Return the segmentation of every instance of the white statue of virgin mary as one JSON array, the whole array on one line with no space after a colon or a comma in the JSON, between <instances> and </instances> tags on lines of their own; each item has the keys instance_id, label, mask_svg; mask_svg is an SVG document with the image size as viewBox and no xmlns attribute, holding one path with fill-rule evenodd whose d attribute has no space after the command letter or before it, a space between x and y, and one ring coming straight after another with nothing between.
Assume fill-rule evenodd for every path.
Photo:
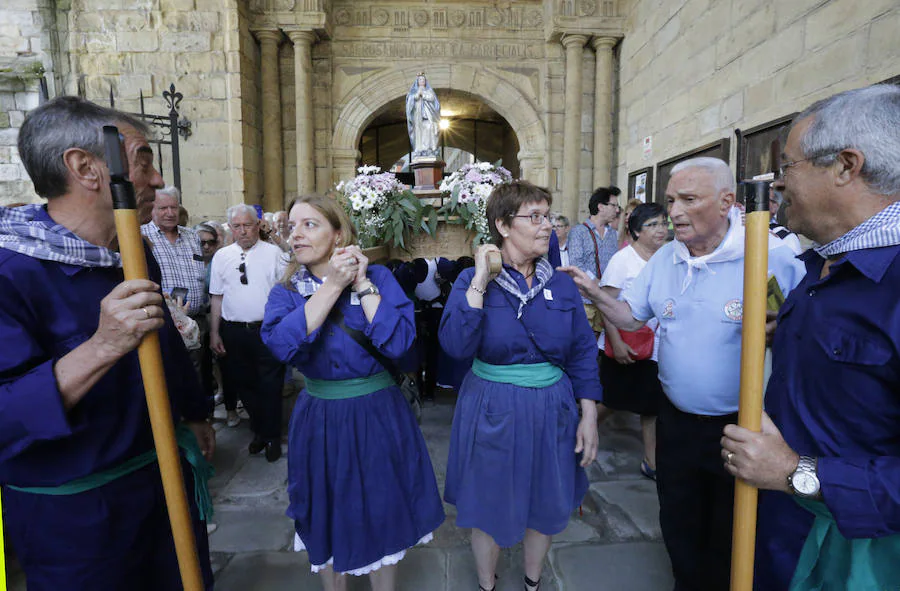
<instances>
[{"instance_id":1,"label":"white statue of virgin mary","mask_svg":"<svg viewBox=\"0 0 900 591\"><path fill-rule=\"evenodd\" d=\"M412 147L411 161L422 160L435 160L439 154L439 137L440 103L434 91L428 83L424 73L419 73L412 85L407 96L406 109L409 136Z\"/></svg>"}]
</instances>

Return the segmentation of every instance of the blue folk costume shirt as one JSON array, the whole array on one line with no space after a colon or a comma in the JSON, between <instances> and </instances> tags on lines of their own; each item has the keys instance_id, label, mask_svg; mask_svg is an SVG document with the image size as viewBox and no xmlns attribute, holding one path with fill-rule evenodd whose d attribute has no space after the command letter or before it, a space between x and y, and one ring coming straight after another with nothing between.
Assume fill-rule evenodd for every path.
<instances>
[{"instance_id":1,"label":"blue folk costume shirt","mask_svg":"<svg viewBox=\"0 0 900 591\"><path fill-rule=\"evenodd\" d=\"M308 335L305 311L305 302L322 283L302 267L294 281L296 292L280 284L274 286L267 302L261 335L264 342L279 360L302 370L307 377L325 380L340 380L371 376L384 371L383 367L373 358L351 337L335 324L328 321ZM415 339L414 307L386 267L374 265L368 268L368 277L380 290L383 298L370 324L367 320L358 299L345 290L335 305L342 311L347 327L363 332L377 350L390 359L401 359L408 353Z\"/></svg>"},{"instance_id":2,"label":"blue folk costume shirt","mask_svg":"<svg viewBox=\"0 0 900 591\"><path fill-rule=\"evenodd\" d=\"M493 281L488 284L482 310L470 307L466 298L466 292L476 271L471 268L463 271L455 282L442 318L439 335L442 347L451 356L458 359L469 359L476 357L489 364L500 365L544 363L548 361L564 370L572 384L575 398L602 400L597 363L597 347L595 338L586 318L580 295L573 280L566 274L554 272L542 290L523 307L521 318L517 319L518 301ZM524 277L512 268L504 266L523 292L529 291Z\"/></svg>"},{"instance_id":3,"label":"blue folk costume shirt","mask_svg":"<svg viewBox=\"0 0 900 591\"><path fill-rule=\"evenodd\" d=\"M839 531L847 538L875 538L900 533L900 304L900 245L851 251L831 266L828 277L819 279L825 260L811 250L800 256L809 272L781 308L773 344L773 370L766 394L766 408L787 442L798 454L818 457L818 471L824 502L834 517ZM814 518L787 494L762 490L760 499L759 548L757 555L757 589L786 589Z\"/></svg>"},{"instance_id":4,"label":"blue folk costume shirt","mask_svg":"<svg viewBox=\"0 0 900 591\"><path fill-rule=\"evenodd\" d=\"M65 410L53 371L56 361L89 339L97 329L101 302L124 278L120 267L85 267L39 259L0 248L0 483L26 487L56 486L120 464L154 448L137 353L133 351L121 358L71 410ZM173 415L191 420L205 420L209 408L182 340L164 306L166 322L159 334ZM150 278L159 284L160 269L147 249ZM54 224L43 206L34 216L34 221Z\"/></svg>"}]
</instances>

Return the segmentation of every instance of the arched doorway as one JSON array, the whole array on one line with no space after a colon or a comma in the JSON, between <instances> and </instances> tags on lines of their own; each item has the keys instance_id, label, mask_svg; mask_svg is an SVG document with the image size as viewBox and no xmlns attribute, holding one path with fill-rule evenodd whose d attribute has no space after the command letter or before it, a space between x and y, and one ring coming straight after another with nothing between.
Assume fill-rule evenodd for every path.
<instances>
[{"instance_id":1,"label":"arched doorway","mask_svg":"<svg viewBox=\"0 0 900 591\"><path fill-rule=\"evenodd\" d=\"M432 64L426 71L430 84L440 93L454 91L478 100L505 120L513 131L519 147L517 158L519 166L519 176L544 187L549 180L549 148L544 124L536 108L521 90L498 74L485 67L467 64ZM357 163L361 161L360 144L364 132L391 103L405 96L413 79L422 68L415 66L401 68L386 68L377 73L367 73L335 85L335 94L338 98L334 110L335 125L332 140L331 162L333 182L353 177ZM408 139L406 145L401 151L408 150ZM405 128L405 115L401 127Z\"/></svg>"},{"instance_id":2,"label":"arched doorway","mask_svg":"<svg viewBox=\"0 0 900 591\"><path fill-rule=\"evenodd\" d=\"M473 94L456 90L435 88L441 104L441 157L447 164L444 174L450 174L465 164L478 161L500 164L509 170L515 179L520 175L518 138L509 123L497 111ZM409 169L409 142L405 109L406 96L400 96L383 106L377 113L363 132L359 144L362 165L375 165L398 174L403 182L412 182L412 175Z\"/></svg>"}]
</instances>

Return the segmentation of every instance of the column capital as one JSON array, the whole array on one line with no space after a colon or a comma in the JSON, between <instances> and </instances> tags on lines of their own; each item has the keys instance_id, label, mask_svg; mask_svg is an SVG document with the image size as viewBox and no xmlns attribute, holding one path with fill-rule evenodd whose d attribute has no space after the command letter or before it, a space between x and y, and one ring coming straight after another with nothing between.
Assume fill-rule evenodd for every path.
<instances>
[{"instance_id":1,"label":"column capital","mask_svg":"<svg viewBox=\"0 0 900 591\"><path fill-rule=\"evenodd\" d=\"M594 36L591 40L591 44L595 50L605 49L610 50L617 44L618 38L610 36Z\"/></svg>"},{"instance_id":2,"label":"column capital","mask_svg":"<svg viewBox=\"0 0 900 591\"><path fill-rule=\"evenodd\" d=\"M563 46L567 49L572 46L583 47L587 43L589 39L589 35L579 34L570 34L566 33L561 37L560 41Z\"/></svg>"},{"instance_id":3,"label":"column capital","mask_svg":"<svg viewBox=\"0 0 900 591\"><path fill-rule=\"evenodd\" d=\"M315 32L308 30L286 30L285 32L288 37L294 44L303 43L311 46L316 42L318 38Z\"/></svg>"},{"instance_id":4,"label":"column capital","mask_svg":"<svg viewBox=\"0 0 900 591\"><path fill-rule=\"evenodd\" d=\"M275 42L277 45L282 39L283 35L280 28L260 28L256 29L250 29L258 41L262 42L266 41Z\"/></svg>"}]
</instances>

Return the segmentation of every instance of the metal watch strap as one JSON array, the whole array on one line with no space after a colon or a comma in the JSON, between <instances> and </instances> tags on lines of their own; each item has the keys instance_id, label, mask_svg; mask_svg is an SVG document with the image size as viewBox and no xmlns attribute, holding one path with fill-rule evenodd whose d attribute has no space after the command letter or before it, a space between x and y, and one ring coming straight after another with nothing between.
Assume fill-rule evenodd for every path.
<instances>
[{"instance_id":1,"label":"metal watch strap","mask_svg":"<svg viewBox=\"0 0 900 591\"><path fill-rule=\"evenodd\" d=\"M368 287L361 291L357 292L357 297L361 298L368 295L377 295L380 293L377 287L374 283L370 283Z\"/></svg>"}]
</instances>

